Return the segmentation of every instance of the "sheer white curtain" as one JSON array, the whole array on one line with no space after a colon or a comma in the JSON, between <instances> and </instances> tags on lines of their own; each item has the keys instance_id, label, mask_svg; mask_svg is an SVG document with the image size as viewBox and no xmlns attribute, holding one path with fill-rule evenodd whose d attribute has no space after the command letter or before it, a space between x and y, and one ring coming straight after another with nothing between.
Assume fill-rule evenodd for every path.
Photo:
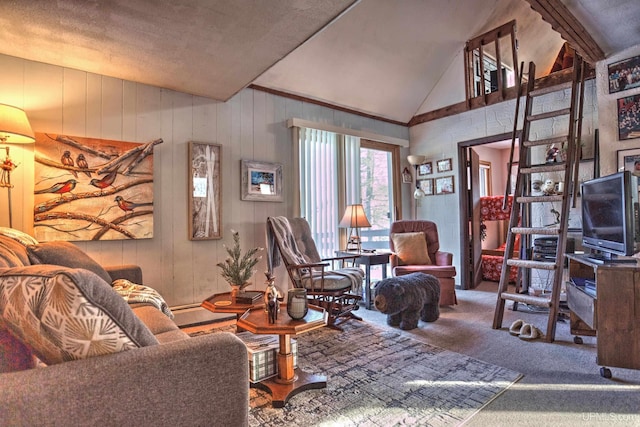
<instances>
[{"instance_id":1,"label":"sheer white curtain","mask_svg":"<svg viewBox=\"0 0 640 427\"><path fill-rule=\"evenodd\" d=\"M340 249L338 224L347 204L360 203L360 138L351 136L340 135L332 132L308 128L299 128L298 165L300 189L300 216L306 218L310 225L313 237L321 257L333 256L335 250Z\"/></svg>"}]
</instances>

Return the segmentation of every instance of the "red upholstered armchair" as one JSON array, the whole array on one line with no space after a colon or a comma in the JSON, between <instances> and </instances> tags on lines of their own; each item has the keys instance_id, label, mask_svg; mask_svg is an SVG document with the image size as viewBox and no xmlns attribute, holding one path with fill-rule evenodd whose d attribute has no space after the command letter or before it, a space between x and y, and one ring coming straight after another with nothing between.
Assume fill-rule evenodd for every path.
<instances>
[{"instance_id":1,"label":"red upholstered armchair","mask_svg":"<svg viewBox=\"0 0 640 427\"><path fill-rule=\"evenodd\" d=\"M440 251L437 227L434 222L425 220L401 220L392 223L390 231L390 248L392 252L390 259L393 275L398 276L416 272L422 272L433 275L439 279L441 288L440 305L452 305L457 303L454 278L456 274L456 270L452 263L453 257L452 253ZM425 253L425 247L422 238L426 244L426 257Z\"/></svg>"}]
</instances>

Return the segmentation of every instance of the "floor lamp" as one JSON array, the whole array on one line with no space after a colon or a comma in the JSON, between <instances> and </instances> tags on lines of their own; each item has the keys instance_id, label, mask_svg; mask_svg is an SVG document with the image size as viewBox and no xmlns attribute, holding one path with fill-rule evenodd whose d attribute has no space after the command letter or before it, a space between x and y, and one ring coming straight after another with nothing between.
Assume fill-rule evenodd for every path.
<instances>
[{"instance_id":1,"label":"floor lamp","mask_svg":"<svg viewBox=\"0 0 640 427\"><path fill-rule=\"evenodd\" d=\"M415 190L413 195L416 200L414 203L414 219L417 219L417 207L419 199L425 196L424 191L420 188L420 184L418 180L418 167L426 161L426 157L422 155L409 155L406 160L415 168L416 186Z\"/></svg>"},{"instance_id":2,"label":"floor lamp","mask_svg":"<svg viewBox=\"0 0 640 427\"><path fill-rule=\"evenodd\" d=\"M19 108L3 104L0 104L0 144L19 144L32 143L36 140L25 112ZM0 186L8 189L8 203L9 227L13 228L12 219L12 203L11 190L13 186L11 183L11 172L18 166L11 160L10 153L10 147L6 145L6 157L0 165L1 172L0 177Z\"/></svg>"}]
</instances>

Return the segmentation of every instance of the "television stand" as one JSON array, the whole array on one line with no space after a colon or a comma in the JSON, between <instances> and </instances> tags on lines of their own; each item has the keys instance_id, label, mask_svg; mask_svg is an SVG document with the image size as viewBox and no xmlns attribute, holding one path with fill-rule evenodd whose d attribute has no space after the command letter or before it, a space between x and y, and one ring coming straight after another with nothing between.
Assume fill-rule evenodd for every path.
<instances>
[{"instance_id":1,"label":"television stand","mask_svg":"<svg viewBox=\"0 0 640 427\"><path fill-rule=\"evenodd\" d=\"M634 303L640 294L640 265L620 264L596 264L587 255L567 254L569 262L569 278L574 279L566 282L567 302L570 312L570 321L571 333L574 337L576 345L582 342L581 336L596 336L597 357L595 362L601 366L600 373L605 378L611 378L610 366L629 369L640 369L640 354L637 350L640 346L640 312ZM579 283L587 281L595 282L595 295Z\"/></svg>"},{"instance_id":2,"label":"television stand","mask_svg":"<svg viewBox=\"0 0 640 427\"><path fill-rule=\"evenodd\" d=\"M604 253L590 253L583 256L593 263L602 265L603 264L635 264L640 260L633 257L620 256L612 254Z\"/></svg>"}]
</instances>

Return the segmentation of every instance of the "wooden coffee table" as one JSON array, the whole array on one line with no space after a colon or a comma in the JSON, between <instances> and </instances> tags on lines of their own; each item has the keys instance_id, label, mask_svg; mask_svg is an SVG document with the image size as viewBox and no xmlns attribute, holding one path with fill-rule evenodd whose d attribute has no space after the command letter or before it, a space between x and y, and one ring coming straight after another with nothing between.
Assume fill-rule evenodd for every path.
<instances>
[{"instance_id":1,"label":"wooden coffee table","mask_svg":"<svg viewBox=\"0 0 640 427\"><path fill-rule=\"evenodd\" d=\"M326 376L313 375L294 368L291 337L302 333L323 327L327 324L328 315L324 309L310 305L307 315L302 320L294 320L287 314L286 304L282 304L276 323L270 324L268 320L268 316L264 308L256 308L248 310L237 320L237 326L256 334L279 334L278 375L274 378L268 378L254 385L263 388L271 393L273 407L282 408L291 397L305 390L326 388Z\"/></svg>"}]
</instances>

